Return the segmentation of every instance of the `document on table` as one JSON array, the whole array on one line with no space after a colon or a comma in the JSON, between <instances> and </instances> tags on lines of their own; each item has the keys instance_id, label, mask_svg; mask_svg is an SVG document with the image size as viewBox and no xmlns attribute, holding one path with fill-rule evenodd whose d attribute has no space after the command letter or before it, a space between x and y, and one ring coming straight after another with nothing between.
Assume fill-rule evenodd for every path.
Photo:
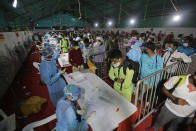
<instances>
[{"instance_id":1,"label":"document on table","mask_svg":"<svg viewBox=\"0 0 196 131\"><path fill-rule=\"evenodd\" d=\"M70 65L68 57L68 53L64 53L63 55L62 53L58 59L58 61L61 67L65 67L66 65Z\"/></svg>"},{"instance_id":2,"label":"document on table","mask_svg":"<svg viewBox=\"0 0 196 131\"><path fill-rule=\"evenodd\" d=\"M129 102L125 99L113 89L102 80L94 74L90 73L85 73L83 74L84 78L78 82L79 81L75 81L72 79L73 75L78 75L81 73L77 72L73 73L65 76L65 78L69 84L75 84L84 89L84 91L82 91L81 98L78 102L81 108L84 109L88 109L88 113L82 118L87 118L90 114L91 112L96 111L96 117L90 122L91 128L92 126L93 131L111 131L116 128L117 128L120 122L121 122L133 114L137 109L133 104Z\"/></svg>"}]
</instances>

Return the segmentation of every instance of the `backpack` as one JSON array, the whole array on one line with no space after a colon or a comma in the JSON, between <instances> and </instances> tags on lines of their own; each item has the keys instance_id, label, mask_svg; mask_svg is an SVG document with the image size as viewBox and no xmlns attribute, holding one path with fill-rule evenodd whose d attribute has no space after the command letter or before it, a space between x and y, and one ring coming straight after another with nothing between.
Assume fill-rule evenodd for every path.
<instances>
[{"instance_id":1,"label":"backpack","mask_svg":"<svg viewBox=\"0 0 196 131\"><path fill-rule=\"evenodd\" d=\"M126 70L128 67L131 71L132 68L134 71L134 73L132 81L135 85L136 84L138 80L139 72L139 63L128 59L126 58L125 62L124 60L123 71L124 75L126 75Z\"/></svg>"}]
</instances>

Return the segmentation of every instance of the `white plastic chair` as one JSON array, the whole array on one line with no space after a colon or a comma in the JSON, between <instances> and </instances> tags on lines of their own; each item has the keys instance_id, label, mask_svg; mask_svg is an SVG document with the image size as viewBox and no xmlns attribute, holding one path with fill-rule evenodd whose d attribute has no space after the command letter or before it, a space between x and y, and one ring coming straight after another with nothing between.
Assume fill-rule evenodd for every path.
<instances>
[{"instance_id":1,"label":"white plastic chair","mask_svg":"<svg viewBox=\"0 0 196 131\"><path fill-rule=\"evenodd\" d=\"M9 116L8 117L2 109L0 109L0 115L3 119L4 120L0 121L0 131L14 131L16 129L16 125L15 114L13 114Z\"/></svg>"},{"instance_id":2,"label":"white plastic chair","mask_svg":"<svg viewBox=\"0 0 196 131\"><path fill-rule=\"evenodd\" d=\"M51 122L51 121L56 119L56 114L54 114L44 119L39 121L33 122L25 126L22 131L34 131L34 129L32 129L46 124L50 122ZM53 130L56 128L52 129Z\"/></svg>"}]
</instances>

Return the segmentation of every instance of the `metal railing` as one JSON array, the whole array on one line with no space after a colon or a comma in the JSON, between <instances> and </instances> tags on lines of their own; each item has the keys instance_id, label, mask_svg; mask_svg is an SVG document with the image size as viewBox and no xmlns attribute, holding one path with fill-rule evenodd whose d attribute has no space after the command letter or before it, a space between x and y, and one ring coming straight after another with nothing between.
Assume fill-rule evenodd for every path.
<instances>
[{"instance_id":1,"label":"metal railing","mask_svg":"<svg viewBox=\"0 0 196 131\"><path fill-rule=\"evenodd\" d=\"M164 99L162 100L161 100L164 96L165 95L161 95L161 89L168 78L172 77L173 76L183 75L187 75L190 67L191 63L189 63L177 62L173 64L164 68L164 69L158 71L142 79L137 82L135 96L134 105L138 107L139 115L138 119L133 128L134 128L140 124L141 122L155 111L164 103ZM196 55L195 55L191 58L196 57Z\"/></svg>"}]
</instances>

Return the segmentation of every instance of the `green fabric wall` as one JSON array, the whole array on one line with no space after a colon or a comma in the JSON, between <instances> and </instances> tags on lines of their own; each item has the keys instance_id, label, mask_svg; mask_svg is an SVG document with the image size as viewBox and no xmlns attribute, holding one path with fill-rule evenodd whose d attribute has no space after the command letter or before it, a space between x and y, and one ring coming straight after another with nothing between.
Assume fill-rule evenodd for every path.
<instances>
[{"instance_id":1,"label":"green fabric wall","mask_svg":"<svg viewBox=\"0 0 196 131\"><path fill-rule=\"evenodd\" d=\"M58 26L64 26L71 27L75 26L82 27L87 26L87 24L80 20L71 16L72 15L66 14L60 14L56 15L52 17L46 18L42 20L41 20L35 24L35 27L49 27L53 26L51 27Z\"/></svg>"},{"instance_id":2,"label":"green fabric wall","mask_svg":"<svg viewBox=\"0 0 196 131\"><path fill-rule=\"evenodd\" d=\"M7 22L2 11L0 9L0 27L7 27Z\"/></svg>"}]
</instances>

